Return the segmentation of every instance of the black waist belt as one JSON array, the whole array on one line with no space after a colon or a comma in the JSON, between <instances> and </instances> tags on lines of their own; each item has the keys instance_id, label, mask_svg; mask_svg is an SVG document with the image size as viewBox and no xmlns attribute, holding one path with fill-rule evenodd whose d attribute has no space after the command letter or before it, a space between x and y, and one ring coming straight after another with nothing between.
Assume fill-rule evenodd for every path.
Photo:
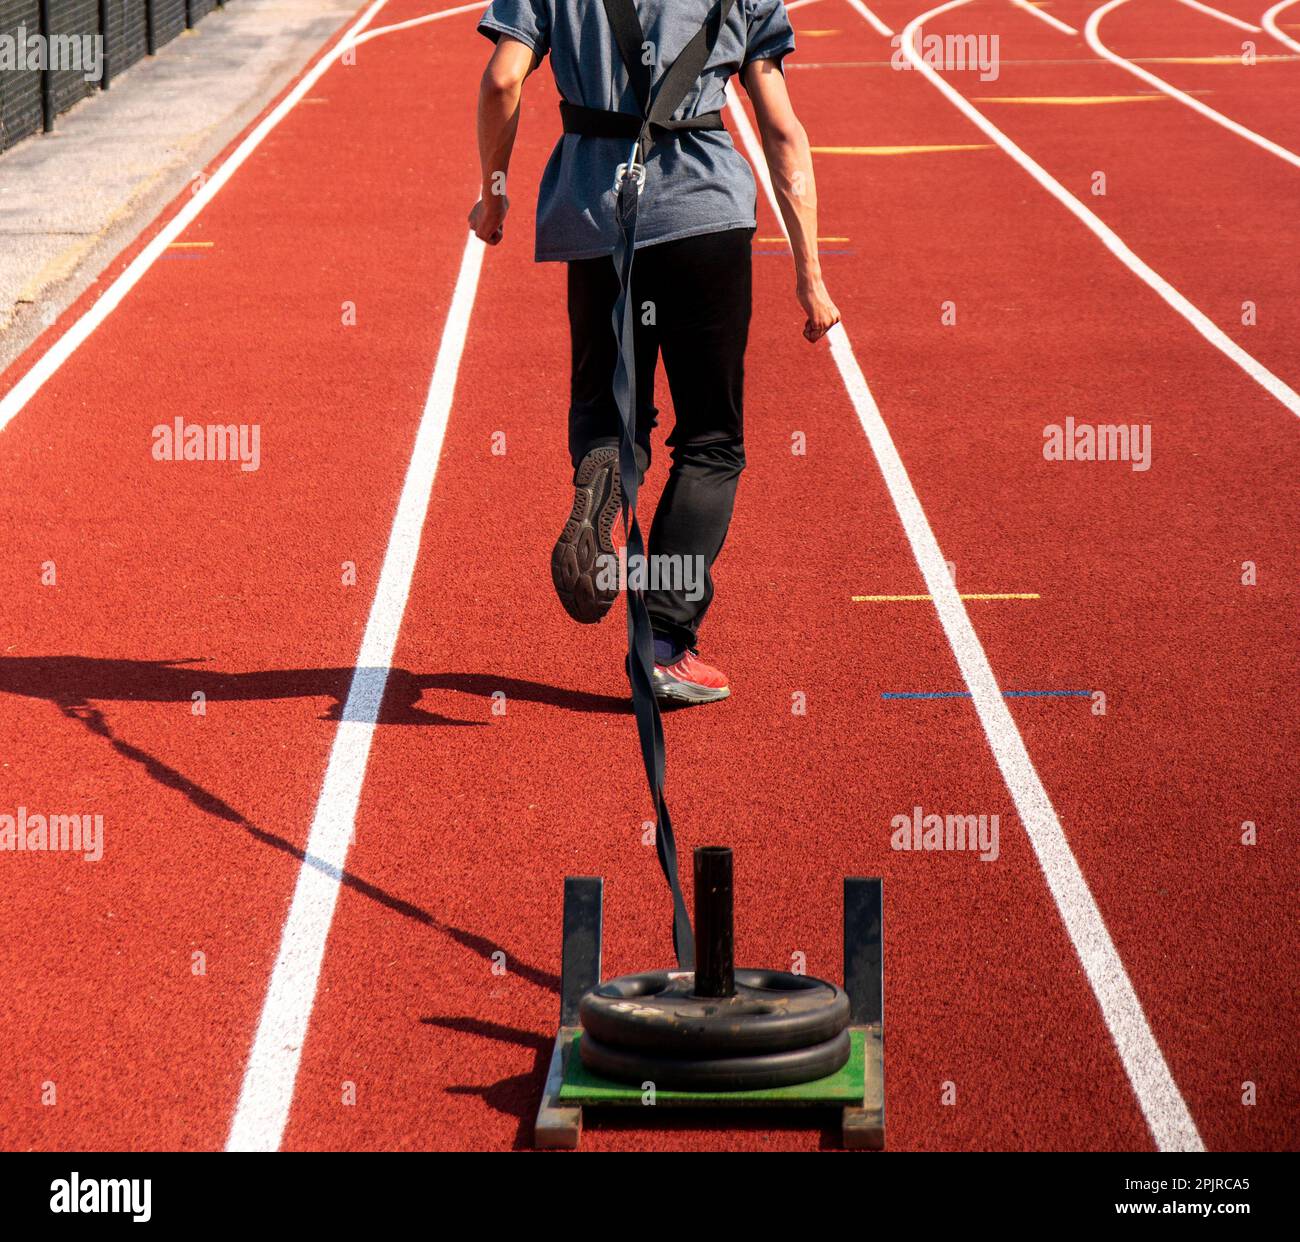
<instances>
[{"instance_id":1,"label":"black waist belt","mask_svg":"<svg viewBox=\"0 0 1300 1242\"><path fill-rule=\"evenodd\" d=\"M633 140L639 137L646 122L643 118L634 114L590 108L561 100L559 104L564 133L584 136ZM649 125L651 137L658 140L669 134L684 131L717 131L725 129L721 113L716 111L681 120L670 120L662 124L652 121Z\"/></svg>"}]
</instances>

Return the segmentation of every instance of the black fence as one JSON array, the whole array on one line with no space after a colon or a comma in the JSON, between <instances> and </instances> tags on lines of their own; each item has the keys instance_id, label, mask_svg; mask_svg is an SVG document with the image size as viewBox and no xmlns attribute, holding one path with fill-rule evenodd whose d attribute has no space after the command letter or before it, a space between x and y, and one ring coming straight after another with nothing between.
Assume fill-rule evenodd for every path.
<instances>
[{"instance_id":1,"label":"black fence","mask_svg":"<svg viewBox=\"0 0 1300 1242\"><path fill-rule=\"evenodd\" d=\"M0 151L33 133L52 130L56 116L97 90L109 88L113 79L146 55L150 55L196 23L225 0L0 0Z\"/></svg>"}]
</instances>

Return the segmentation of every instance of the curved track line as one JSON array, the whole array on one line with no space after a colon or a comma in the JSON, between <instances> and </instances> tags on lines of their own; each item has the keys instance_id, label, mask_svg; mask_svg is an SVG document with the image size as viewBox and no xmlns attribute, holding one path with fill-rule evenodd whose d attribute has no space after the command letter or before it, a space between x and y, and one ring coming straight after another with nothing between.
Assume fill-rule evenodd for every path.
<instances>
[{"instance_id":1,"label":"curved track line","mask_svg":"<svg viewBox=\"0 0 1300 1242\"><path fill-rule=\"evenodd\" d=\"M1154 74L1112 51L1100 40L1098 29L1102 18L1128 0L1110 0L1090 14L1084 29L1085 40L1096 54L1131 73L1167 95L1262 149L1300 169L1300 156L1295 153L1218 112Z\"/></svg>"},{"instance_id":2,"label":"curved track line","mask_svg":"<svg viewBox=\"0 0 1300 1242\"><path fill-rule=\"evenodd\" d=\"M846 0L878 33L887 38L892 38L895 32L860 0Z\"/></svg>"},{"instance_id":3,"label":"curved track line","mask_svg":"<svg viewBox=\"0 0 1300 1242\"><path fill-rule=\"evenodd\" d=\"M167 222L94 303L60 336L21 379L0 400L0 432L13 418L120 303L155 262L203 210L236 171L347 49L354 34L363 29L388 0L374 0L346 34L315 63L270 113L264 117L171 220Z\"/></svg>"},{"instance_id":4,"label":"curved track line","mask_svg":"<svg viewBox=\"0 0 1300 1242\"><path fill-rule=\"evenodd\" d=\"M950 576L944 556L900 456L859 365L842 323L829 333L832 354L887 487L994 756L1069 937L1081 963L1152 1135L1161 1150L1205 1150L1196 1126L1172 1076L1102 916L1027 749L959 593ZM784 227L759 141L733 90L729 88L729 109L778 221ZM950 4L914 20L903 30L901 44L916 69L923 65L912 44L920 23L956 4Z\"/></svg>"},{"instance_id":5,"label":"curved track line","mask_svg":"<svg viewBox=\"0 0 1300 1242\"><path fill-rule=\"evenodd\" d=\"M1295 4L1298 0L1280 0L1261 17L1261 25L1267 32L1284 45L1296 52L1300 52L1300 42L1283 32L1278 25L1277 19L1281 12Z\"/></svg>"},{"instance_id":6,"label":"curved track line","mask_svg":"<svg viewBox=\"0 0 1300 1242\"><path fill-rule=\"evenodd\" d=\"M353 46L358 46L379 36L409 29L438 20L486 8L491 0L476 0L476 2L434 12L398 23L368 30L354 37L349 37L346 41Z\"/></svg>"},{"instance_id":7,"label":"curved track line","mask_svg":"<svg viewBox=\"0 0 1300 1242\"><path fill-rule=\"evenodd\" d=\"M1076 38L1078 31L1056 17L1041 10L1027 0L1012 0L1012 3L1062 32Z\"/></svg>"},{"instance_id":8,"label":"curved track line","mask_svg":"<svg viewBox=\"0 0 1300 1242\"><path fill-rule=\"evenodd\" d=\"M1260 33L1262 28L1200 2L1200 0L1178 0L1186 6L1223 22L1253 33Z\"/></svg>"},{"instance_id":9,"label":"curved track line","mask_svg":"<svg viewBox=\"0 0 1300 1242\"><path fill-rule=\"evenodd\" d=\"M1130 249L1114 231L927 64L912 51L909 55L917 69L960 111L1098 238L1109 251L1155 292L1207 340L1296 416L1300 418L1300 395L1243 349L1180 292ZM906 30L914 34L924 21L966 4L970 0L950 0L910 22ZM902 45L905 50L911 47L911 37L904 37Z\"/></svg>"}]
</instances>

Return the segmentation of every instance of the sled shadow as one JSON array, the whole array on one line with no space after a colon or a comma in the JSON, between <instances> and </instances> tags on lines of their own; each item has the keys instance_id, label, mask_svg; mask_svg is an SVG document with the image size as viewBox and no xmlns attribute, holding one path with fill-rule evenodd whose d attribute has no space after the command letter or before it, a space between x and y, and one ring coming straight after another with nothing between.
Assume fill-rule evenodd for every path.
<instances>
[{"instance_id":1,"label":"sled shadow","mask_svg":"<svg viewBox=\"0 0 1300 1242\"><path fill-rule=\"evenodd\" d=\"M447 1086L446 1094L478 1097L494 1110L516 1120L518 1124L512 1146L516 1151L532 1147L533 1124L548 1068L554 1037L489 1021L467 1017L426 1016L419 1019L421 1025L441 1028L503 1043L513 1044L534 1051L533 1067L528 1072L511 1076L485 1086Z\"/></svg>"}]
</instances>

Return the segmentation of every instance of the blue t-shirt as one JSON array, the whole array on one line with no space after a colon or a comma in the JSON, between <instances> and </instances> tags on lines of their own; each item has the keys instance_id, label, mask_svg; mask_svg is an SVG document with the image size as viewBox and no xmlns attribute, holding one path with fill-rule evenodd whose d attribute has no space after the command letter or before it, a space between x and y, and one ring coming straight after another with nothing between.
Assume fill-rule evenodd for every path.
<instances>
[{"instance_id":1,"label":"blue t-shirt","mask_svg":"<svg viewBox=\"0 0 1300 1242\"><path fill-rule=\"evenodd\" d=\"M697 234L755 226L756 187L751 169L725 131L686 131L657 140L648 158L645 189L639 205L637 248ZM602 0L494 0L477 28L494 41L503 34L526 44L542 59L549 53L559 95L579 106L638 114L636 98L613 38ZM616 236L614 181L616 167L629 157L630 140L562 134L544 171L539 190L535 256L538 261L580 259L613 254ZM794 48L794 36L782 0L736 0L703 73L674 114L675 120L724 109L727 80L754 59L780 60ZM636 0L645 40L656 49L655 85L706 20L716 0Z\"/></svg>"}]
</instances>

